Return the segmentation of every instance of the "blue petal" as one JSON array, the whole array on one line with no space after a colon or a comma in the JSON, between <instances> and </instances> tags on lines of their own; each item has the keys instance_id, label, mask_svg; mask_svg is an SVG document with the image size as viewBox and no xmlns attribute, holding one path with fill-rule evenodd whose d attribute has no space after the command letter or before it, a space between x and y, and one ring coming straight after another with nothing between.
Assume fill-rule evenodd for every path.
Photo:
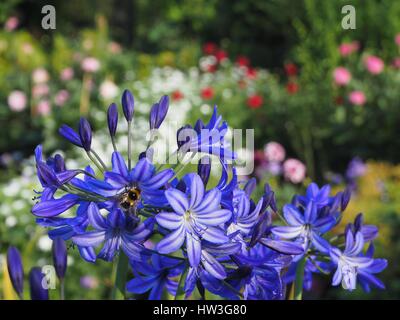
<instances>
[{"instance_id":1,"label":"blue petal","mask_svg":"<svg viewBox=\"0 0 400 320\"><path fill-rule=\"evenodd\" d=\"M131 181L136 182L145 182L149 180L152 176L154 172L155 168L154 167L147 158L142 158L136 165L134 169L132 170L131 175Z\"/></svg>"},{"instance_id":2,"label":"blue petal","mask_svg":"<svg viewBox=\"0 0 400 320\"><path fill-rule=\"evenodd\" d=\"M169 234L165 237L157 244L156 249L158 252L167 254L178 250L182 245L185 239L185 230L183 225L177 229Z\"/></svg>"},{"instance_id":3,"label":"blue petal","mask_svg":"<svg viewBox=\"0 0 400 320\"><path fill-rule=\"evenodd\" d=\"M66 125L62 125L59 130L60 135L62 136L73 144L79 147L83 147L81 140L78 134L70 127Z\"/></svg>"},{"instance_id":4,"label":"blue petal","mask_svg":"<svg viewBox=\"0 0 400 320\"><path fill-rule=\"evenodd\" d=\"M206 213L201 212L203 213L196 212L196 222L206 226L217 226L228 221L231 217L231 212L228 210L224 209L220 209L218 210L213 211Z\"/></svg>"},{"instance_id":5,"label":"blue petal","mask_svg":"<svg viewBox=\"0 0 400 320\"><path fill-rule=\"evenodd\" d=\"M182 192L176 189L169 189L165 191L165 195L169 203L175 211L177 214L184 215L186 211L187 211L189 207L189 203L187 198L185 194Z\"/></svg>"},{"instance_id":6,"label":"blue petal","mask_svg":"<svg viewBox=\"0 0 400 320\"><path fill-rule=\"evenodd\" d=\"M205 251L203 249L202 262L204 267L207 272L208 272L214 277L221 280L226 278L227 276L226 272L223 266L211 255Z\"/></svg>"},{"instance_id":7,"label":"blue petal","mask_svg":"<svg viewBox=\"0 0 400 320\"><path fill-rule=\"evenodd\" d=\"M216 188L213 189L207 192L202 201L196 207L192 207L193 212L204 213L208 213L208 212L216 210L219 206L221 201L221 191Z\"/></svg>"},{"instance_id":8,"label":"blue petal","mask_svg":"<svg viewBox=\"0 0 400 320\"><path fill-rule=\"evenodd\" d=\"M266 238L263 238L259 240L260 243L278 252L283 254L294 255L299 255L304 253L304 250L302 246L296 243L287 241L279 241Z\"/></svg>"},{"instance_id":9,"label":"blue petal","mask_svg":"<svg viewBox=\"0 0 400 320\"><path fill-rule=\"evenodd\" d=\"M229 241L229 237L225 235L225 233L222 229L215 227L209 227L202 233L202 237L203 239L212 243L219 244L225 243Z\"/></svg>"},{"instance_id":10,"label":"blue petal","mask_svg":"<svg viewBox=\"0 0 400 320\"><path fill-rule=\"evenodd\" d=\"M156 219L158 224L161 226L170 230L174 230L178 228L179 228L179 226L183 224L184 220L183 221L184 218L180 215L178 215L172 212L162 212L158 214L157 213Z\"/></svg>"},{"instance_id":11,"label":"blue petal","mask_svg":"<svg viewBox=\"0 0 400 320\"><path fill-rule=\"evenodd\" d=\"M32 209L32 213L37 216L42 217L50 217L58 215L64 212L78 203L79 199L76 195L68 194L58 199L53 199L41 202L34 205Z\"/></svg>"},{"instance_id":12,"label":"blue petal","mask_svg":"<svg viewBox=\"0 0 400 320\"><path fill-rule=\"evenodd\" d=\"M90 224L96 229L99 230L103 230L107 229L107 226L106 221L102 215L101 215L99 210L96 204L92 202L89 205L87 213Z\"/></svg>"},{"instance_id":13,"label":"blue petal","mask_svg":"<svg viewBox=\"0 0 400 320\"><path fill-rule=\"evenodd\" d=\"M287 239L292 239L297 237L300 235L301 235L303 228L302 226L280 226L272 228L272 233L280 237Z\"/></svg>"},{"instance_id":14,"label":"blue petal","mask_svg":"<svg viewBox=\"0 0 400 320\"><path fill-rule=\"evenodd\" d=\"M198 174L194 174L191 183L190 190L190 194L191 194L189 206L190 208L194 208L198 206L200 204L204 197L204 187L203 182Z\"/></svg>"},{"instance_id":15,"label":"blue petal","mask_svg":"<svg viewBox=\"0 0 400 320\"><path fill-rule=\"evenodd\" d=\"M288 204L283 207L283 214L284 216L286 221L292 226L299 226L305 224L304 219L302 215L295 206L291 205L292 204Z\"/></svg>"},{"instance_id":16,"label":"blue petal","mask_svg":"<svg viewBox=\"0 0 400 320\"><path fill-rule=\"evenodd\" d=\"M106 237L106 232L104 231L92 231L94 232L89 232L73 236L72 239L73 243L79 246L86 247L92 247L100 245L105 239Z\"/></svg>"},{"instance_id":17,"label":"blue petal","mask_svg":"<svg viewBox=\"0 0 400 320\"><path fill-rule=\"evenodd\" d=\"M199 239L195 236L191 234L187 234L186 239L186 246L188 258L189 262L192 267L196 267L199 265L201 256L201 244L200 239Z\"/></svg>"},{"instance_id":18,"label":"blue petal","mask_svg":"<svg viewBox=\"0 0 400 320\"><path fill-rule=\"evenodd\" d=\"M167 169L158 173L148 180L143 182L144 185L152 188L153 189L158 189L165 185L174 175L174 171L171 169Z\"/></svg>"},{"instance_id":19,"label":"blue petal","mask_svg":"<svg viewBox=\"0 0 400 320\"><path fill-rule=\"evenodd\" d=\"M112 171L119 174L126 179L128 179L128 170L125 162L122 156L119 152L113 152L112 157Z\"/></svg>"}]
</instances>

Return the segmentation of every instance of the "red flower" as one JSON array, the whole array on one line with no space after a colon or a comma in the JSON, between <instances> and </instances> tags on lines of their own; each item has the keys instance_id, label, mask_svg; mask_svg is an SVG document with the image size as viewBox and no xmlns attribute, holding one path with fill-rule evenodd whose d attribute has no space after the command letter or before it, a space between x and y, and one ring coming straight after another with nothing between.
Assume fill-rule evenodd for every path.
<instances>
[{"instance_id":1,"label":"red flower","mask_svg":"<svg viewBox=\"0 0 400 320\"><path fill-rule=\"evenodd\" d=\"M336 105L343 105L344 101L344 98L342 96L339 96L335 97L334 101Z\"/></svg>"},{"instance_id":2,"label":"red flower","mask_svg":"<svg viewBox=\"0 0 400 320\"><path fill-rule=\"evenodd\" d=\"M217 65L215 64L210 64L209 66L208 64L206 71L212 73L216 71L217 67Z\"/></svg>"},{"instance_id":3,"label":"red flower","mask_svg":"<svg viewBox=\"0 0 400 320\"><path fill-rule=\"evenodd\" d=\"M173 92L172 93L172 98L174 101L178 101L182 99L184 97L183 93L178 90L177 90Z\"/></svg>"},{"instance_id":4,"label":"red flower","mask_svg":"<svg viewBox=\"0 0 400 320\"><path fill-rule=\"evenodd\" d=\"M249 67L248 69L247 67L247 71L246 74L247 78L251 79L255 79L257 77L257 73L256 69Z\"/></svg>"},{"instance_id":5,"label":"red flower","mask_svg":"<svg viewBox=\"0 0 400 320\"><path fill-rule=\"evenodd\" d=\"M236 58L236 62L239 66L246 67L250 66L250 62L249 58L248 58L245 56L241 55Z\"/></svg>"},{"instance_id":6,"label":"red flower","mask_svg":"<svg viewBox=\"0 0 400 320\"><path fill-rule=\"evenodd\" d=\"M214 96L214 89L211 87L206 87L201 90L201 95L203 99L208 100L213 98Z\"/></svg>"},{"instance_id":7,"label":"red flower","mask_svg":"<svg viewBox=\"0 0 400 320\"><path fill-rule=\"evenodd\" d=\"M262 96L258 95L253 95L249 97L248 97L247 101L247 105L251 108L253 109L257 109L261 107L263 103L263 99Z\"/></svg>"},{"instance_id":8,"label":"red flower","mask_svg":"<svg viewBox=\"0 0 400 320\"><path fill-rule=\"evenodd\" d=\"M203 49L204 54L209 55L210 55L214 54L217 50L217 46L216 44L211 42L208 42L204 44Z\"/></svg>"},{"instance_id":9,"label":"red flower","mask_svg":"<svg viewBox=\"0 0 400 320\"><path fill-rule=\"evenodd\" d=\"M285 63L284 69L285 67L285 71L288 76L293 76L297 75L298 70L297 66L293 63L287 63L286 65Z\"/></svg>"},{"instance_id":10,"label":"red flower","mask_svg":"<svg viewBox=\"0 0 400 320\"><path fill-rule=\"evenodd\" d=\"M299 87L297 83L293 82L288 82L286 86L286 89L289 94L293 94L297 93L297 92L299 89Z\"/></svg>"},{"instance_id":11,"label":"red flower","mask_svg":"<svg viewBox=\"0 0 400 320\"><path fill-rule=\"evenodd\" d=\"M228 58L228 56L226 52L227 51L225 51L221 49L219 49L215 54L215 56L218 62L222 62L224 60Z\"/></svg>"}]
</instances>

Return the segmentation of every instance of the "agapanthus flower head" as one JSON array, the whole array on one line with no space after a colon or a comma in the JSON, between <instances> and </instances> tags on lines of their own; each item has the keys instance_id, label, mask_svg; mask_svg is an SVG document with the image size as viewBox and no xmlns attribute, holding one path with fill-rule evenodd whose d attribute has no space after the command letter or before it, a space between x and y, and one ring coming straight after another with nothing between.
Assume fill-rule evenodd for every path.
<instances>
[{"instance_id":1,"label":"agapanthus flower head","mask_svg":"<svg viewBox=\"0 0 400 320\"><path fill-rule=\"evenodd\" d=\"M257 189L257 179L251 178L245 182L239 180L236 167L228 161L237 158L225 139L228 125L218 113L216 108L207 124L199 119L194 125L187 125L178 130L176 155L200 156L196 172L180 173L187 163L182 162L174 166L153 163L153 140L133 158L131 147L134 106L133 95L125 89L122 99L122 109L128 124L127 162L115 143L117 133L118 111L116 104L111 104L107 112L107 123L114 151L108 164L93 150L91 125L84 117L80 120L78 132L63 124L59 131L64 138L82 149L98 170L88 165L83 169L69 169L61 155L57 154L45 159L41 145L35 149L36 168L42 190L36 192L36 202L32 209L38 224L49 229L49 237L54 241L53 256L57 274L61 281L65 275L67 254L65 241L71 241L85 261L94 263L98 258L110 262L118 256L119 265L128 259L135 277L126 284L127 291L136 294L148 294L148 299L162 299L165 293L176 295L184 291L185 297L191 296L195 287L203 299L206 291L228 299L283 299L285 295L285 284L293 281L293 273L304 265L305 288L311 287L313 274L329 272L336 268L333 285L343 282L346 289L353 289L357 279L366 291L372 286L383 288L383 283L373 275L383 270L387 263L385 259L373 259L373 241L377 236L377 228L363 223L362 214L346 227L344 238L342 234L330 239L325 235L338 224L350 199L350 189L330 196L331 188L327 185L320 188L314 183L309 185L305 195L295 196L290 204L284 205L282 218L276 201L275 193L267 183L264 187L264 194L258 199L253 199ZM150 109L149 130L159 128L168 111L168 97L164 96ZM283 165L285 177L296 184L305 178L305 166L295 159L287 159ZM48 290L42 286L43 274L39 268L33 268L30 274L31 292L32 299L48 299ZM10 275L17 292L21 292L22 265L14 249L10 249L9 260ZM276 147L268 151L269 161L279 162L284 160L284 152ZM212 180L211 161L216 157L221 173L216 184ZM281 217L285 225L275 225L274 215ZM366 253L362 250L365 242L370 244ZM341 252L342 244L343 237L346 241L345 249Z\"/></svg>"}]
</instances>

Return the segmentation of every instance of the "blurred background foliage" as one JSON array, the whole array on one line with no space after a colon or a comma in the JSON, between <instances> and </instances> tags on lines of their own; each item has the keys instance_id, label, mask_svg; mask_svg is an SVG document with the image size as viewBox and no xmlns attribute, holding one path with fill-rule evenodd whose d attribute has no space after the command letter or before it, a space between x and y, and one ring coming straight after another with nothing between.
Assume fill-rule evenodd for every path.
<instances>
[{"instance_id":1,"label":"blurred background foliage","mask_svg":"<svg viewBox=\"0 0 400 320\"><path fill-rule=\"evenodd\" d=\"M255 128L255 145L261 155L256 161L255 176L262 182L269 181L276 191L280 207L312 180L321 184L329 182L339 189L352 182L354 189L353 200L348 210L346 223L351 221L358 212L364 212L366 221L379 225L381 232L377 246L378 256L389 258L389 266L382 276L389 290L366 295L359 292L349 295L339 290L329 289L329 278L319 281L309 296L328 298L400 298L399 258L400 196L400 40L394 40L400 33L400 2L396 0L336 0L332 1L312 0L235 0L170 0L166 1L122 0L86 1L9 0L0 2L0 153L0 258L10 243L24 250L26 265L45 264L51 261L45 234L34 227L34 218L29 214L34 189L37 185L31 155L35 146L43 141L47 155L61 148L72 158L81 157L57 136L57 129L63 122L75 127L80 115L89 115L95 131L100 132L99 149L106 134L104 112L111 101L118 101L123 88L131 89L140 103L137 116L140 128L147 125L147 113L151 105L163 94L170 95L172 118L179 122L192 123L199 117L208 118L215 102L232 128ZM104 264L97 268L81 262L75 251L71 249L71 267L68 274L75 280L67 290L67 298L108 298L110 267ZM297 181L283 173L281 163L278 171L272 171L264 154L264 145L273 140L284 146L286 159L295 158L306 164L307 177ZM48 4L54 5L57 13L57 30L41 29L41 8ZM341 8L349 3L356 8L356 30L343 30ZM353 176L348 163L355 157L360 157L365 163L361 174ZM372 56L379 58L384 65L380 72L372 72L366 61ZM339 83L335 76L339 66L352 74L346 83ZM341 46L357 43L352 53L344 54ZM353 99L353 92L361 92L363 101ZM8 286L0 279L4 292Z\"/></svg>"}]
</instances>

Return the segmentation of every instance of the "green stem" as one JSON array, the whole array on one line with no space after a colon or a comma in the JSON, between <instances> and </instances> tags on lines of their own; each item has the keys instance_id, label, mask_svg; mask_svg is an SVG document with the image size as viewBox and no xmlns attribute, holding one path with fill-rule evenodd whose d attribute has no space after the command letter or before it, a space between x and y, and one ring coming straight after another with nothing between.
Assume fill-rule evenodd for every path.
<instances>
[{"instance_id":1,"label":"green stem","mask_svg":"<svg viewBox=\"0 0 400 320\"><path fill-rule=\"evenodd\" d=\"M60 300L65 300L65 284L64 279L60 279Z\"/></svg>"},{"instance_id":2,"label":"green stem","mask_svg":"<svg viewBox=\"0 0 400 320\"><path fill-rule=\"evenodd\" d=\"M184 282L186 278L189 269L188 265L187 265L184 270L180 278L178 285L177 291L175 296L175 300L184 300L185 296L184 287Z\"/></svg>"},{"instance_id":3,"label":"green stem","mask_svg":"<svg viewBox=\"0 0 400 320\"><path fill-rule=\"evenodd\" d=\"M93 154L97 159L105 171L106 169L107 171L107 167L98 154L93 150L90 151L93 153Z\"/></svg>"},{"instance_id":4,"label":"green stem","mask_svg":"<svg viewBox=\"0 0 400 320\"><path fill-rule=\"evenodd\" d=\"M129 121L128 124L128 168L130 172L131 169L131 121Z\"/></svg>"},{"instance_id":5,"label":"green stem","mask_svg":"<svg viewBox=\"0 0 400 320\"><path fill-rule=\"evenodd\" d=\"M117 149L114 136L113 137L112 135L111 140L113 147L114 151L117 152Z\"/></svg>"},{"instance_id":6,"label":"green stem","mask_svg":"<svg viewBox=\"0 0 400 320\"><path fill-rule=\"evenodd\" d=\"M116 269L115 280L114 287L112 293L112 299L115 300L124 300L125 298L125 291L127 277L128 265L128 257L121 251L118 258L118 263Z\"/></svg>"},{"instance_id":7,"label":"green stem","mask_svg":"<svg viewBox=\"0 0 400 320\"><path fill-rule=\"evenodd\" d=\"M90 152L87 152L87 154L89 158L96 166L100 171L100 172L104 173L104 169L102 167L98 162L92 155Z\"/></svg>"},{"instance_id":8,"label":"green stem","mask_svg":"<svg viewBox=\"0 0 400 320\"><path fill-rule=\"evenodd\" d=\"M304 273L305 266L306 262L306 256L304 256L298 263L296 270L295 280L294 287L294 300L302 300L303 287Z\"/></svg>"}]
</instances>

